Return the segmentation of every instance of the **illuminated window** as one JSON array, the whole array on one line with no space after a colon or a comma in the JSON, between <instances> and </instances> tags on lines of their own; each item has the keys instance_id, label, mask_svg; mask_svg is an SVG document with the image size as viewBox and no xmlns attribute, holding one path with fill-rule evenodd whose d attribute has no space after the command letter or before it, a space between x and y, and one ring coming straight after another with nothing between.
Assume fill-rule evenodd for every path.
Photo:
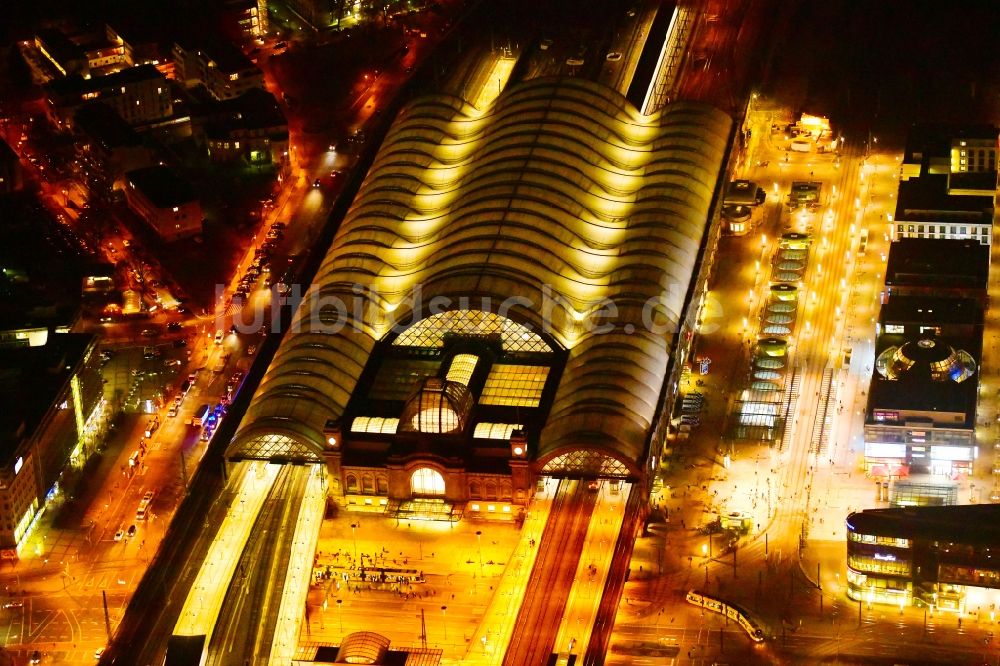
<instances>
[{"instance_id":1,"label":"illuminated window","mask_svg":"<svg viewBox=\"0 0 1000 666\"><path fill-rule=\"evenodd\" d=\"M491 369L480 398L480 404L493 405L535 407L539 405L549 370L547 366L536 366L505 364L496 364Z\"/></svg>"},{"instance_id":2,"label":"illuminated window","mask_svg":"<svg viewBox=\"0 0 1000 666\"><path fill-rule=\"evenodd\" d=\"M411 477L411 490L414 494L423 495L443 495L445 492L445 481L440 473L430 468L420 468L415 471Z\"/></svg>"},{"instance_id":3,"label":"illuminated window","mask_svg":"<svg viewBox=\"0 0 1000 666\"><path fill-rule=\"evenodd\" d=\"M904 328L902 325L892 324L887 324L885 329L886 333L891 334L904 334Z\"/></svg>"},{"instance_id":4,"label":"illuminated window","mask_svg":"<svg viewBox=\"0 0 1000 666\"><path fill-rule=\"evenodd\" d=\"M467 386L478 362L478 357L472 354L458 354L452 360L446 376L446 380L460 383Z\"/></svg>"},{"instance_id":5,"label":"illuminated window","mask_svg":"<svg viewBox=\"0 0 1000 666\"><path fill-rule=\"evenodd\" d=\"M399 418L390 418L361 416L356 418L352 421L351 432L358 433L389 434L395 434L397 430L399 422Z\"/></svg>"},{"instance_id":6,"label":"illuminated window","mask_svg":"<svg viewBox=\"0 0 1000 666\"><path fill-rule=\"evenodd\" d=\"M509 440L512 432L515 430L523 430L523 426L519 424L480 422L475 426L474 435L475 438L486 439Z\"/></svg>"}]
</instances>

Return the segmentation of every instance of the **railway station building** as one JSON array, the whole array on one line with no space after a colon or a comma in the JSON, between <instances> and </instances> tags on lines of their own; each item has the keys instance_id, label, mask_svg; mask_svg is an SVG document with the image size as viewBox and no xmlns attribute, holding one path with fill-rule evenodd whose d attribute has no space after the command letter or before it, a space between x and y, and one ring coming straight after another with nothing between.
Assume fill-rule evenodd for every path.
<instances>
[{"instance_id":1,"label":"railway station building","mask_svg":"<svg viewBox=\"0 0 1000 666\"><path fill-rule=\"evenodd\" d=\"M719 236L720 177L731 146L732 120L705 104L678 102L645 117L615 91L578 78L540 78L511 86L485 111L447 94L413 100L397 117L231 443L229 460L326 461L331 498L345 507L404 516L455 519L462 515L513 517L528 502L540 475L648 482L666 437L671 400L696 326L708 270L707 251Z\"/></svg>"}]
</instances>

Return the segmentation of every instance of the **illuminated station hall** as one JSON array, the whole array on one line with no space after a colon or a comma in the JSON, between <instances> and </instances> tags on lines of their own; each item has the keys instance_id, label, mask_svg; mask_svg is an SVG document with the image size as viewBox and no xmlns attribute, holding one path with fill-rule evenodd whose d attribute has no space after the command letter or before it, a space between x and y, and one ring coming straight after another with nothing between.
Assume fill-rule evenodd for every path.
<instances>
[{"instance_id":1,"label":"illuminated station hall","mask_svg":"<svg viewBox=\"0 0 1000 666\"><path fill-rule=\"evenodd\" d=\"M384 510L388 515L456 520L471 513L498 518L515 516L528 503L539 475L648 482L669 428L665 406L677 384L701 300L709 261L698 262L704 247L713 247L720 230L707 224L722 201L716 184L730 140L731 120L717 109L698 103L677 103L643 117L620 95L597 84L573 78L541 78L512 86L484 111L446 94L424 97L408 105L397 118L229 448L230 460L325 461L331 498L346 508Z\"/></svg>"}]
</instances>

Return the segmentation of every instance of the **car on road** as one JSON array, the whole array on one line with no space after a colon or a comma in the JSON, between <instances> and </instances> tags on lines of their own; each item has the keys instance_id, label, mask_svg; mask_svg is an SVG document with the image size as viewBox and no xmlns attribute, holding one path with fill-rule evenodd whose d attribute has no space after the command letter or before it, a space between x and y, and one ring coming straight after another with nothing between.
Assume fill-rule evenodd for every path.
<instances>
[{"instance_id":1,"label":"car on road","mask_svg":"<svg viewBox=\"0 0 1000 666\"><path fill-rule=\"evenodd\" d=\"M155 347L148 346L143 348L143 358L146 360L150 360L156 357L157 351Z\"/></svg>"},{"instance_id":2,"label":"car on road","mask_svg":"<svg viewBox=\"0 0 1000 666\"><path fill-rule=\"evenodd\" d=\"M615 51L611 51L606 56L606 60L612 62L620 61L622 57L622 53Z\"/></svg>"},{"instance_id":3,"label":"car on road","mask_svg":"<svg viewBox=\"0 0 1000 666\"><path fill-rule=\"evenodd\" d=\"M41 654L38 650L34 650L31 654L30 661L31 664L39 664L41 661Z\"/></svg>"},{"instance_id":4,"label":"car on road","mask_svg":"<svg viewBox=\"0 0 1000 666\"><path fill-rule=\"evenodd\" d=\"M275 222L271 224L271 229L283 229L287 227L286 223L279 221Z\"/></svg>"},{"instance_id":5,"label":"car on road","mask_svg":"<svg viewBox=\"0 0 1000 666\"><path fill-rule=\"evenodd\" d=\"M313 183L313 188L317 188L321 187L321 180L318 178L316 178Z\"/></svg>"},{"instance_id":6,"label":"car on road","mask_svg":"<svg viewBox=\"0 0 1000 666\"><path fill-rule=\"evenodd\" d=\"M591 491L597 491L599 488L599 482L593 479L589 481L587 485L587 489Z\"/></svg>"},{"instance_id":7,"label":"car on road","mask_svg":"<svg viewBox=\"0 0 1000 666\"><path fill-rule=\"evenodd\" d=\"M254 345L249 345L246 351L247 356L253 356L256 352L256 346Z\"/></svg>"},{"instance_id":8,"label":"car on road","mask_svg":"<svg viewBox=\"0 0 1000 666\"><path fill-rule=\"evenodd\" d=\"M171 418L172 418L176 417L178 413L178 409L176 405L172 405L168 411L167 416Z\"/></svg>"},{"instance_id":9,"label":"car on road","mask_svg":"<svg viewBox=\"0 0 1000 666\"><path fill-rule=\"evenodd\" d=\"M566 64L570 66L579 66L583 65L585 61L579 57L571 57L566 60Z\"/></svg>"},{"instance_id":10,"label":"car on road","mask_svg":"<svg viewBox=\"0 0 1000 666\"><path fill-rule=\"evenodd\" d=\"M186 347L187 345L187 340L182 338L180 339L174 340L173 345L171 345L175 348L179 348Z\"/></svg>"},{"instance_id":11,"label":"car on road","mask_svg":"<svg viewBox=\"0 0 1000 666\"><path fill-rule=\"evenodd\" d=\"M14 600L4 603L3 608L6 609L14 609L23 607L23 602L19 600Z\"/></svg>"},{"instance_id":12,"label":"car on road","mask_svg":"<svg viewBox=\"0 0 1000 666\"><path fill-rule=\"evenodd\" d=\"M148 328L141 331L141 335L144 337L150 337L148 338L156 337L160 335L160 331L158 329Z\"/></svg>"},{"instance_id":13,"label":"car on road","mask_svg":"<svg viewBox=\"0 0 1000 666\"><path fill-rule=\"evenodd\" d=\"M215 335L214 342L217 345L221 345L223 341L224 337L224 333L222 330L218 330Z\"/></svg>"},{"instance_id":14,"label":"car on road","mask_svg":"<svg viewBox=\"0 0 1000 666\"><path fill-rule=\"evenodd\" d=\"M127 535L129 538L134 537L136 533L136 526L137 525L133 524L128 528Z\"/></svg>"},{"instance_id":15,"label":"car on road","mask_svg":"<svg viewBox=\"0 0 1000 666\"><path fill-rule=\"evenodd\" d=\"M175 321L171 322L167 325L167 330L173 332L180 331L182 328L182 323Z\"/></svg>"},{"instance_id":16,"label":"car on road","mask_svg":"<svg viewBox=\"0 0 1000 666\"><path fill-rule=\"evenodd\" d=\"M98 649L97 649L94 654L94 658L96 659L100 659L103 655L105 648L103 647Z\"/></svg>"},{"instance_id":17,"label":"car on road","mask_svg":"<svg viewBox=\"0 0 1000 666\"><path fill-rule=\"evenodd\" d=\"M124 537L125 533L123 529L119 529L115 534L114 537L114 541L117 542L121 542Z\"/></svg>"}]
</instances>

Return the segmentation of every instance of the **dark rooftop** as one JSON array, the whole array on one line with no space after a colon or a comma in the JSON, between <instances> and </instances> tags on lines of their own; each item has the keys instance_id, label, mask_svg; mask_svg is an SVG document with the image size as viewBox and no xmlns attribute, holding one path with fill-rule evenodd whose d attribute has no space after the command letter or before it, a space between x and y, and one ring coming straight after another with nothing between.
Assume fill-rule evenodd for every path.
<instances>
[{"instance_id":1,"label":"dark rooftop","mask_svg":"<svg viewBox=\"0 0 1000 666\"><path fill-rule=\"evenodd\" d=\"M84 59L85 55L84 50L68 38L67 36L57 29L47 28L42 28L37 31L36 36L42 43L47 52L61 65L72 59Z\"/></svg>"},{"instance_id":2,"label":"dark rooftop","mask_svg":"<svg viewBox=\"0 0 1000 666\"><path fill-rule=\"evenodd\" d=\"M162 73L151 63L125 69L111 74L93 77L86 79L78 75L74 75L54 80L47 84L48 89L58 96L77 97L88 93L112 90L123 85L151 79L160 79L166 86L166 80Z\"/></svg>"},{"instance_id":3,"label":"dark rooftop","mask_svg":"<svg viewBox=\"0 0 1000 666\"><path fill-rule=\"evenodd\" d=\"M940 124L918 124L912 126L908 132L905 150L905 158L907 162L925 161L932 156L941 158L950 157L951 143L953 139L967 139L972 140L991 139L996 141L1000 135L1000 131L997 127L990 125L978 125L960 126ZM914 154L922 154L922 159L918 160Z\"/></svg>"},{"instance_id":4,"label":"dark rooftop","mask_svg":"<svg viewBox=\"0 0 1000 666\"><path fill-rule=\"evenodd\" d=\"M81 106L75 113L74 120L78 128L100 144L105 150L112 150L116 148L137 146L141 144L141 139L138 134L114 109L103 103L98 102Z\"/></svg>"},{"instance_id":5,"label":"dark rooftop","mask_svg":"<svg viewBox=\"0 0 1000 666\"><path fill-rule=\"evenodd\" d=\"M213 99L206 100L198 111L209 118L208 129L210 135L224 134L236 130L262 130L274 128L287 133L287 121L277 101L271 93L258 88L252 88L240 96L229 100L217 101Z\"/></svg>"},{"instance_id":6,"label":"dark rooftop","mask_svg":"<svg viewBox=\"0 0 1000 666\"><path fill-rule=\"evenodd\" d=\"M948 184L949 190L970 190L993 191L997 190L998 178L998 174L996 170L990 171L985 171L954 172L950 174Z\"/></svg>"},{"instance_id":7,"label":"dark rooftop","mask_svg":"<svg viewBox=\"0 0 1000 666\"><path fill-rule=\"evenodd\" d=\"M902 538L933 540L968 544L1000 546L1000 505L992 504L912 507L881 509L870 509L849 514L846 521L850 532Z\"/></svg>"},{"instance_id":8,"label":"dark rooftop","mask_svg":"<svg viewBox=\"0 0 1000 666\"><path fill-rule=\"evenodd\" d=\"M186 52L199 52L209 59L214 61L219 71L227 73L241 72L250 69L257 69L256 65L235 45L223 39L213 39L198 42L179 40L179 44Z\"/></svg>"},{"instance_id":9,"label":"dark rooftop","mask_svg":"<svg viewBox=\"0 0 1000 666\"><path fill-rule=\"evenodd\" d=\"M895 220L900 223L910 221L943 222L988 223L992 222L993 196L953 195L948 192L949 174L928 174L899 183Z\"/></svg>"},{"instance_id":10,"label":"dark rooftop","mask_svg":"<svg viewBox=\"0 0 1000 666\"><path fill-rule=\"evenodd\" d=\"M0 161L7 162L18 162L19 158L17 154L4 139L0 136Z\"/></svg>"},{"instance_id":11,"label":"dark rooftop","mask_svg":"<svg viewBox=\"0 0 1000 666\"><path fill-rule=\"evenodd\" d=\"M875 359L889 347L910 344L907 348L908 356L916 363L897 380L887 379L876 371L872 373L866 412L866 423L873 423L873 410L908 410L947 413L962 413L966 416L962 427L973 428L975 418L978 386L975 376L958 383L951 381L938 381L931 379L929 364L947 356L953 347L956 351L966 351L978 365L981 359L981 340L976 337L936 339L937 344L920 356L921 347L913 343L915 339L895 334L883 334L876 340Z\"/></svg>"},{"instance_id":12,"label":"dark rooftop","mask_svg":"<svg viewBox=\"0 0 1000 666\"><path fill-rule=\"evenodd\" d=\"M127 180L147 197L157 208L165 208L183 205L197 199L192 184L179 176L171 169L165 166L152 166L128 172L125 175Z\"/></svg>"},{"instance_id":13,"label":"dark rooftop","mask_svg":"<svg viewBox=\"0 0 1000 666\"><path fill-rule=\"evenodd\" d=\"M990 246L981 244L976 240L902 238L890 244L885 283L888 287L899 286L918 286L986 290L989 269Z\"/></svg>"},{"instance_id":14,"label":"dark rooftop","mask_svg":"<svg viewBox=\"0 0 1000 666\"><path fill-rule=\"evenodd\" d=\"M9 465L21 439L31 435L51 405L59 396L62 389L94 338L91 334L50 334L46 345L33 347L0 347L0 465Z\"/></svg>"},{"instance_id":15,"label":"dark rooftop","mask_svg":"<svg viewBox=\"0 0 1000 666\"><path fill-rule=\"evenodd\" d=\"M924 296L910 296L892 295L880 310L879 323L886 323L940 325L944 324L967 325L983 325L983 310L975 299L965 298L944 298Z\"/></svg>"}]
</instances>

